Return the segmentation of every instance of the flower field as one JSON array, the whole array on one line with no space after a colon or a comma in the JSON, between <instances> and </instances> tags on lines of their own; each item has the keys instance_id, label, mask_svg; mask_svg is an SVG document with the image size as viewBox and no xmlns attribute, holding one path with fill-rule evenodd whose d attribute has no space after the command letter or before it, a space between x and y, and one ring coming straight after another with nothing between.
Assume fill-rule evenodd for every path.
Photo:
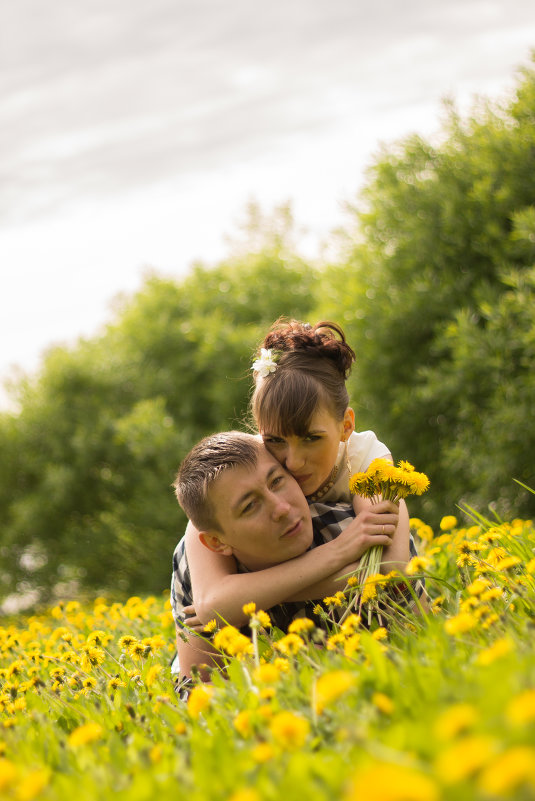
<instances>
[{"instance_id":1,"label":"flower field","mask_svg":"<svg viewBox=\"0 0 535 801\"><path fill-rule=\"evenodd\" d=\"M68 800L185 798L189 801L325 801L428 801L508 798L535 799L535 530L531 521L491 522L474 517L472 525L461 528L454 517L445 517L436 533L419 520L411 521L420 553L408 566L411 577L425 577L431 605L429 614L391 606L368 629L353 611L341 619L335 614L353 589L325 600L318 611L326 623L321 629L309 621L296 621L286 635L270 629L266 615L249 604L252 632L250 640L227 626L214 633L214 642L229 657L226 677L215 674L212 685L196 685L184 701L176 694L168 666L173 653L174 626L167 597L131 598L123 605L98 598L90 607L69 600L41 615L5 620L0 630L0 798L28 801L35 798ZM371 593L377 605L387 586L377 582Z\"/></svg>"}]
</instances>

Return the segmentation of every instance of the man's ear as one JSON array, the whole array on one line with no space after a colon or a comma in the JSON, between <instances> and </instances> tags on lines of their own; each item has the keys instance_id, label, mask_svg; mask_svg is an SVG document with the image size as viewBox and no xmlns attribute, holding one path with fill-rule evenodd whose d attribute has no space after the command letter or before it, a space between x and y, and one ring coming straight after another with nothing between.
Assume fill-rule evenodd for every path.
<instances>
[{"instance_id":1,"label":"man's ear","mask_svg":"<svg viewBox=\"0 0 535 801\"><path fill-rule=\"evenodd\" d=\"M199 532L199 538L203 545L212 551L222 555L231 556L233 553L231 546L224 543L220 538L220 536L213 532Z\"/></svg>"},{"instance_id":2,"label":"man's ear","mask_svg":"<svg viewBox=\"0 0 535 801\"><path fill-rule=\"evenodd\" d=\"M344 415L343 422L343 433L341 438L343 441L347 441L351 434L355 429L355 416L354 411L351 407L347 407Z\"/></svg>"}]
</instances>

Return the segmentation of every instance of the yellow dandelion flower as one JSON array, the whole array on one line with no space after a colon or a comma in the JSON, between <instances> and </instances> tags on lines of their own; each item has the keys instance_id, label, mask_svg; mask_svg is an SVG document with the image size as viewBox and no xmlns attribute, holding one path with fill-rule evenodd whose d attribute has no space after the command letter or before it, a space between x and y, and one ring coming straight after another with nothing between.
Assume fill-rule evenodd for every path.
<instances>
[{"instance_id":1,"label":"yellow dandelion flower","mask_svg":"<svg viewBox=\"0 0 535 801\"><path fill-rule=\"evenodd\" d=\"M107 685L107 689L109 693L114 692L121 688L125 688L126 684L117 676L108 681Z\"/></svg>"},{"instance_id":2,"label":"yellow dandelion flower","mask_svg":"<svg viewBox=\"0 0 535 801\"><path fill-rule=\"evenodd\" d=\"M321 714L327 706L344 694L354 685L356 680L354 675L348 671L336 670L324 674L317 679L313 689L313 706L317 714Z\"/></svg>"},{"instance_id":3,"label":"yellow dandelion flower","mask_svg":"<svg viewBox=\"0 0 535 801\"><path fill-rule=\"evenodd\" d=\"M188 712L192 718L196 719L209 708L214 694L214 688L210 685L201 684L194 687L191 691L187 701Z\"/></svg>"},{"instance_id":4,"label":"yellow dandelion flower","mask_svg":"<svg viewBox=\"0 0 535 801\"><path fill-rule=\"evenodd\" d=\"M490 736L466 736L449 746L439 754L436 763L437 773L444 783L453 784L464 780L477 773L495 757L496 743Z\"/></svg>"},{"instance_id":5,"label":"yellow dandelion flower","mask_svg":"<svg viewBox=\"0 0 535 801\"><path fill-rule=\"evenodd\" d=\"M0 758L0 791L7 789L17 779L17 768L12 762L4 758Z\"/></svg>"},{"instance_id":6,"label":"yellow dandelion flower","mask_svg":"<svg viewBox=\"0 0 535 801\"><path fill-rule=\"evenodd\" d=\"M260 764L267 762L274 757L274 752L273 748L270 744L265 742L261 742L252 749L251 754L254 761Z\"/></svg>"},{"instance_id":7,"label":"yellow dandelion flower","mask_svg":"<svg viewBox=\"0 0 535 801\"><path fill-rule=\"evenodd\" d=\"M253 678L255 682L266 684L276 684L279 680L281 671L274 663L267 663L265 664L261 664L253 673Z\"/></svg>"},{"instance_id":8,"label":"yellow dandelion flower","mask_svg":"<svg viewBox=\"0 0 535 801\"><path fill-rule=\"evenodd\" d=\"M467 703L459 703L451 706L439 715L434 725L434 731L438 739L445 741L456 738L459 734L463 733L472 728L478 718L478 713L475 707Z\"/></svg>"},{"instance_id":9,"label":"yellow dandelion flower","mask_svg":"<svg viewBox=\"0 0 535 801\"><path fill-rule=\"evenodd\" d=\"M387 629L384 627L379 627L373 631L372 634L372 638L377 641L380 641L386 638L387 638L388 634Z\"/></svg>"},{"instance_id":10,"label":"yellow dandelion flower","mask_svg":"<svg viewBox=\"0 0 535 801\"><path fill-rule=\"evenodd\" d=\"M234 719L233 724L235 728L239 733L242 737L246 738L251 736L253 732L253 728L251 720L251 712L248 710L241 710L238 714Z\"/></svg>"},{"instance_id":11,"label":"yellow dandelion flower","mask_svg":"<svg viewBox=\"0 0 535 801\"><path fill-rule=\"evenodd\" d=\"M356 633L348 637L343 644L344 655L348 657L353 656L354 652L359 649L361 638L359 634Z\"/></svg>"},{"instance_id":12,"label":"yellow dandelion flower","mask_svg":"<svg viewBox=\"0 0 535 801\"><path fill-rule=\"evenodd\" d=\"M508 721L514 725L523 725L535 721L535 689L528 689L515 696L509 703L506 709L506 714Z\"/></svg>"},{"instance_id":13,"label":"yellow dandelion flower","mask_svg":"<svg viewBox=\"0 0 535 801\"><path fill-rule=\"evenodd\" d=\"M315 627L314 622L308 618L302 617L294 620L289 624L288 629L288 633L294 633L299 634L303 632L312 631Z\"/></svg>"},{"instance_id":14,"label":"yellow dandelion flower","mask_svg":"<svg viewBox=\"0 0 535 801\"><path fill-rule=\"evenodd\" d=\"M356 614L350 614L343 622L340 627L344 634L349 634L354 632L360 625L361 621L361 617Z\"/></svg>"},{"instance_id":15,"label":"yellow dandelion flower","mask_svg":"<svg viewBox=\"0 0 535 801\"><path fill-rule=\"evenodd\" d=\"M290 669L290 665L289 660L284 657L278 657L273 660L273 665L282 672L287 673Z\"/></svg>"},{"instance_id":16,"label":"yellow dandelion flower","mask_svg":"<svg viewBox=\"0 0 535 801\"><path fill-rule=\"evenodd\" d=\"M486 579L478 578L467 587L469 594L476 596L482 593L490 586L490 582Z\"/></svg>"},{"instance_id":17,"label":"yellow dandelion flower","mask_svg":"<svg viewBox=\"0 0 535 801\"><path fill-rule=\"evenodd\" d=\"M149 752L149 758L152 764L157 764L161 761L162 755L162 747L158 744L153 746L153 747Z\"/></svg>"},{"instance_id":18,"label":"yellow dandelion flower","mask_svg":"<svg viewBox=\"0 0 535 801\"><path fill-rule=\"evenodd\" d=\"M456 517L452 515L445 515L441 520L439 526L442 531L449 531L457 527L458 522Z\"/></svg>"},{"instance_id":19,"label":"yellow dandelion flower","mask_svg":"<svg viewBox=\"0 0 535 801\"><path fill-rule=\"evenodd\" d=\"M118 645L121 650L128 651L132 644L133 644L138 640L134 636L130 635L123 635L118 641Z\"/></svg>"},{"instance_id":20,"label":"yellow dandelion flower","mask_svg":"<svg viewBox=\"0 0 535 801\"><path fill-rule=\"evenodd\" d=\"M526 568L526 572L531 575L531 574L535 573L535 557L527 562Z\"/></svg>"},{"instance_id":21,"label":"yellow dandelion flower","mask_svg":"<svg viewBox=\"0 0 535 801\"><path fill-rule=\"evenodd\" d=\"M342 606L342 601L339 597L333 596L328 596L323 599L323 603L327 606L335 606L339 607Z\"/></svg>"},{"instance_id":22,"label":"yellow dandelion flower","mask_svg":"<svg viewBox=\"0 0 535 801\"><path fill-rule=\"evenodd\" d=\"M109 643L112 638L111 634L100 630L89 633L86 641L88 645L97 646L105 646Z\"/></svg>"},{"instance_id":23,"label":"yellow dandelion flower","mask_svg":"<svg viewBox=\"0 0 535 801\"><path fill-rule=\"evenodd\" d=\"M393 712L394 708L394 704L392 700L386 695L379 692L375 692L372 696L371 701L377 708L381 712L386 715L390 716Z\"/></svg>"},{"instance_id":24,"label":"yellow dandelion flower","mask_svg":"<svg viewBox=\"0 0 535 801\"><path fill-rule=\"evenodd\" d=\"M291 750L295 750L302 747L308 735L310 728L308 721L301 716L288 710L284 710L275 715L270 723L270 732L275 742L285 749Z\"/></svg>"},{"instance_id":25,"label":"yellow dandelion flower","mask_svg":"<svg viewBox=\"0 0 535 801\"><path fill-rule=\"evenodd\" d=\"M430 485L430 479L423 473L416 472L409 474L409 486L410 490L413 494L420 495L427 491Z\"/></svg>"},{"instance_id":26,"label":"yellow dandelion flower","mask_svg":"<svg viewBox=\"0 0 535 801\"><path fill-rule=\"evenodd\" d=\"M484 793L492 796L499 797L511 794L513 790L518 790L523 785L527 785L535 791L535 749L528 746L513 746L499 756L483 771L479 781L479 786Z\"/></svg>"},{"instance_id":27,"label":"yellow dandelion flower","mask_svg":"<svg viewBox=\"0 0 535 801\"><path fill-rule=\"evenodd\" d=\"M267 628L271 627L272 623L271 619L268 613L263 610L258 610L255 616L259 623L263 628Z\"/></svg>"},{"instance_id":28,"label":"yellow dandelion flower","mask_svg":"<svg viewBox=\"0 0 535 801\"><path fill-rule=\"evenodd\" d=\"M187 728L186 724L182 721L178 721L174 726L174 730L176 734L181 735L185 734L187 730Z\"/></svg>"},{"instance_id":29,"label":"yellow dandelion flower","mask_svg":"<svg viewBox=\"0 0 535 801\"><path fill-rule=\"evenodd\" d=\"M96 679L92 677L87 677L83 679L82 683L82 687L87 690L96 688L97 683Z\"/></svg>"},{"instance_id":30,"label":"yellow dandelion flower","mask_svg":"<svg viewBox=\"0 0 535 801\"><path fill-rule=\"evenodd\" d=\"M17 783L17 788L16 795L17 801L30 801L40 795L47 786L50 779L50 772L46 769L36 769L22 777Z\"/></svg>"},{"instance_id":31,"label":"yellow dandelion flower","mask_svg":"<svg viewBox=\"0 0 535 801\"><path fill-rule=\"evenodd\" d=\"M373 574L367 578L364 587L362 591L361 601L363 604L373 599L377 596L377 586L383 582L384 578L382 574L378 573L377 574Z\"/></svg>"},{"instance_id":32,"label":"yellow dandelion flower","mask_svg":"<svg viewBox=\"0 0 535 801\"><path fill-rule=\"evenodd\" d=\"M497 587L494 587L489 589L482 593L480 597L482 602L486 602L488 601L500 599L504 597L503 590Z\"/></svg>"},{"instance_id":33,"label":"yellow dandelion flower","mask_svg":"<svg viewBox=\"0 0 535 801\"><path fill-rule=\"evenodd\" d=\"M242 788L232 793L232 794L228 799L228 801L261 801L261 798L258 792L252 788L248 787L246 788Z\"/></svg>"},{"instance_id":34,"label":"yellow dandelion flower","mask_svg":"<svg viewBox=\"0 0 535 801\"><path fill-rule=\"evenodd\" d=\"M273 699L276 693L274 687L264 687L260 689L259 695L260 699L268 701Z\"/></svg>"},{"instance_id":35,"label":"yellow dandelion flower","mask_svg":"<svg viewBox=\"0 0 535 801\"><path fill-rule=\"evenodd\" d=\"M147 687L151 687L158 679L159 676L163 669L163 666L160 664L153 664L149 669L146 674L145 683Z\"/></svg>"},{"instance_id":36,"label":"yellow dandelion flower","mask_svg":"<svg viewBox=\"0 0 535 801\"><path fill-rule=\"evenodd\" d=\"M290 633L275 642L273 647L277 650L286 655L291 655L295 654L305 646L305 641L297 634Z\"/></svg>"},{"instance_id":37,"label":"yellow dandelion flower","mask_svg":"<svg viewBox=\"0 0 535 801\"><path fill-rule=\"evenodd\" d=\"M345 643L347 636L345 632L339 632L330 636L327 640L326 644L327 650L336 650L337 646Z\"/></svg>"},{"instance_id":38,"label":"yellow dandelion flower","mask_svg":"<svg viewBox=\"0 0 535 801\"><path fill-rule=\"evenodd\" d=\"M413 556L404 569L407 575L413 575L421 573L428 569L431 563L431 560L425 557L421 556Z\"/></svg>"},{"instance_id":39,"label":"yellow dandelion flower","mask_svg":"<svg viewBox=\"0 0 535 801\"><path fill-rule=\"evenodd\" d=\"M205 625L203 631L208 634L213 632L217 629L217 624L216 619L212 619Z\"/></svg>"},{"instance_id":40,"label":"yellow dandelion flower","mask_svg":"<svg viewBox=\"0 0 535 801\"><path fill-rule=\"evenodd\" d=\"M491 566L495 567L499 562L504 560L507 556L507 552L504 547L498 546L499 547L492 548L487 555L486 560Z\"/></svg>"},{"instance_id":41,"label":"yellow dandelion flower","mask_svg":"<svg viewBox=\"0 0 535 801\"><path fill-rule=\"evenodd\" d=\"M518 565L521 563L521 559L516 556L509 556L497 561L495 565L496 570L501 572L509 570L509 569Z\"/></svg>"},{"instance_id":42,"label":"yellow dandelion flower","mask_svg":"<svg viewBox=\"0 0 535 801\"><path fill-rule=\"evenodd\" d=\"M241 608L243 612L246 616L250 616L254 614L256 610L256 603L254 602L250 602L246 604Z\"/></svg>"},{"instance_id":43,"label":"yellow dandelion flower","mask_svg":"<svg viewBox=\"0 0 535 801\"><path fill-rule=\"evenodd\" d=\"M508 638L501 638L490 646L479 653L476 660L478 664L485 666L489 665L499 659L511 653L514 648L514 643Z\"/></svg>"},{"instance_id":44,"label":"yellow dandelion flower","mask_svg":"<svg viewBox=\"0 0 535 801\"><path fill-rule=\"evenodd\" d=\"M426 543L430 543L434 538L434 532L432 528L428 524L424 524L417 530L417 534L420 539L421 540ZM432 552L428 550L427 553L429 554ZM435 549L437 553L440 549Z\"/></svg>"},{"instance_id":45,"label":"yellow dandelion flower","mask_svg":"<svg viewBox=\"0 0 535 801\"><path fill-rule=\"evenodd\" d=\"M420 518L415 517L411 517L409 520L409 525L411 529L415 529L417 531L421 526L426 525Z\"/></svg>"},{"instance_id":46,"label":"yellow dandelion flower","mask_svg":"<svg viewBox=\"0 0 535 801\"><path fill-rule=\"evenodd\" d=\"M462 612L456 616L450 618L445 621L444 626L445 629L448 634L453 635L462 634L474 628L477 624L477 619L471 614L467 612Z\"/></svg>"},{"instance_id":47,"label":"yellow dandelion flower","mask_svg":"<svg viewBox=\"0 0 535 801\"><path fill-rule=\"evenodd\" d=\"M88 671L104 662L105 658L105 652L100 648L88 645L84 645L82 648L83 655L81 661L81 663L83 670Z\"/></svg>"},{"instance_id":48,"label":"yellow dandelion flower","mask_svg":"<svg viewBox=\"0 0 535 801\"><path fill-rule=\"evenodd\" d=\"M145 658L148 654L150 649L142 642L138 640L134 640L128 647L127 651L131 658L135 661Z\"/></svg>"},{"instance_id":49,"label":"yellow dandelion flower","mask_svg":"<svg viewBox=\"0 0 535 801\"><path fill-rule=\"evenodd\" d=\"M366 473L362 472L358 472L353 474L349 482L349 488L351 493L354 494L365 495L367 491L369 484L369 477Z\"/></svg>"},{"instance_id":50,"label":"yellow dandelion flower","mask_svg":"<svg viewBox=\"0 0 535 801\"><path fill-rule=\"evenodd\" d=\"M104 732L104 731L101 725L95 722L91 722L78 727L72 731L68 738L68 744L73 747L77 747L89 744L101 738Z\"/></svg>"},{"instance_id":51,"label":"yellow dandelion flower","mask_svg":"<svg viewBox=\"0 0 535 801\"><path fill-rule=\"evenodd\" d=\"M213 641L214 647L232 656L236 656L248 653L252 653L253 647L251 640L240 632L235 626L225 626L216 633Z\"/></svg>"},{"instance_id":52,"label":"yellow dandelion flower","mask_svg":"<svg viewBox=\"0 0 535 801\"><path fill-rule=\"evenodd\" d=\"M439 801L440 793L438 788L433 779L417 769L402 765L383 762L377 762L362 769L355 775L344 798L345 801L390 801Z\"/></svg>"}]
</instances>

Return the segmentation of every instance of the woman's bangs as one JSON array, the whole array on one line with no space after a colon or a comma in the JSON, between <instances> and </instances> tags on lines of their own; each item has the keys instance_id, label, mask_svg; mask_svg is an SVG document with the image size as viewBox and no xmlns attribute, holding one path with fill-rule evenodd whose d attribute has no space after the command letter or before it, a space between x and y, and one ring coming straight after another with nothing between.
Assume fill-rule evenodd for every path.
<instances>
[{"instance_id":1,"label":"woman's bangs","mask_svg":"<svg viewBox=\"0 0 535 801\"><path fill-rule=\"evenodd\" d=\"M280 380L269 382L257 407L257 423L261 430L275 436L287 437L293 435L302 437L308 433L311 419L321 400L317 382L305 374L292 371L292 375L280 376Z\"/></svg>"}]
</instances>

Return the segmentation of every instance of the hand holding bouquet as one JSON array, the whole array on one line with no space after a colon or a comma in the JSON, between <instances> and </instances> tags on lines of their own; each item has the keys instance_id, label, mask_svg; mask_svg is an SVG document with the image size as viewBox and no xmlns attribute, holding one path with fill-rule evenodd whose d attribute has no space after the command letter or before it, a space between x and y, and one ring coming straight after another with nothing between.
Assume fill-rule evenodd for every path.
<instances>
[{"instance_id":1,"label":"hand holding bouquet","mask_svg":"<svg viewBox=\"0 0 535 801\"><path fill-rule=\"evenodd\" d=\"M365 472L358 472L350 478L349 487L351 492L370 499L373 503L377 503L381 500L390 500L396 503L410 495L422 495L428 488L430 483L428 477L424 474L416 471L412 465L405 461L400 461L397 466L385 459L380 458L373 460ZM360 607L365 599L366 582L373 581L379 575L383 546L373 546L363 556L360 563L360 582L364 589L360 597Z\"/></svg>"}]
</instances>

